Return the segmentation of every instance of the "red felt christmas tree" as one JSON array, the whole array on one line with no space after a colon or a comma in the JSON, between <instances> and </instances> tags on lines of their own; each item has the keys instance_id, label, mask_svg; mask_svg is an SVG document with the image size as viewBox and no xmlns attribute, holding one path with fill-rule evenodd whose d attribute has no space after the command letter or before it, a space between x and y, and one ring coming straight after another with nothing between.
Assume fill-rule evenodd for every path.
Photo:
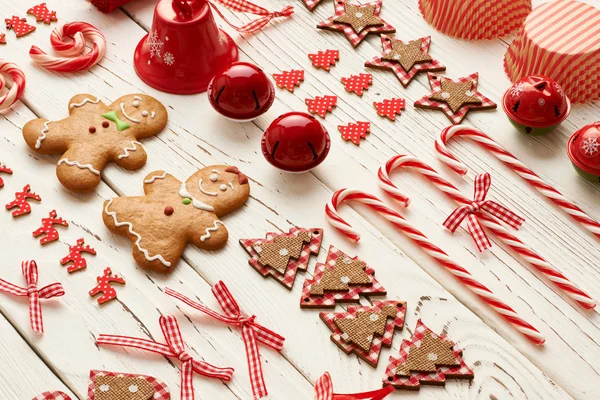
<instances>
[{"instance_id":1,"label":"red felt christmas tree","mask_svg":"<svg viewBox=\"0 0 600 400\"><path fill-rule=\"evenodd\" d=\"M361 73L358 75L352 75L349 77L342 77L341 81L344 85L346 91L355 93L360 96L363 96L363 91L368 89L372 84L372 75L370 74Z\"/></svg>"},{"instance_id":2,"label":"red felt christmas tree","mask_svg":"<svg viewBox=\"0 0 600 400\"><path fill-rule=\"evenodd\" d=\"M308 54L313 66L317 68L321 68L329 72L332 65L336 65L336 61L339 60L339 50L327 50L325 51L319 51L315 54Z\"/></svg>"},{"instance_id":3,"label":"red felt christmas tree","mask_svg":"<svg viewBox=\"0 0 600 400\"><path fill-rule=\"evenodd\" d=\"M273 74L276 84L280 88L284 88L291 92L295 91L294 90L295 86L300 86L300 82L304 80L304 70L293 70L289 71L284 71L280 74Z\"/></svg>"},{"instance_id":4,"label":"red felt christmas tree","mask_svg":"<svg viewBox=\"0 0 600 400\"><path fill-rule=\"evenodd\" d=\"M16 16L12 16L12 18L5 18L6 28L10 30L11 29L15 31L17 37L23 36L35 31L36 27L28 24L25 18L20 18Z\"/></svg>"},{"instance_id":5,"label":"red felt christmas tree","mask_svg":"<svg viewBox=\"0 0 600 400\"><path fill-rule=\"evenodd\" d=\"M102 293L102 296L97 300L98 304L103 304L109 301L117 298L117 293L115 289L111 286L111 283L125 284L125 280L121 277L116 275L113 277L111 268L107 267L104 271L103 276L97 277L98 285L89 292L89 294L92 298L98 294Z\"/></svg>"},{"instance_id":6,"label":"red felt christmas tree","mask_svg":"<svg viewBox=\"0 0 600 400\"><path fill-rule=\"evenodd\" d=\"M370 132L370 122L358 122L356 123L350 123L345 126L338 126L338 129L341 133L342 138L347 141L350 141L359 147L361 139L366 139L366 135Z\"/></svg>"},{"instance_id":7,"label":"red felt christmas tree","mask_svg":"<svg viewBox=\"0 0 600 400\"><path fill-rule=\"evenodd\" d=\"M9 203L5 206L7 210L11 210L13 207L18 209L12 212L12 216L15 217L30 213L31 211L31 207L28 202L29 199L39 201L43 200L37 193L31 192L31 188L28 183L24 188L22 192L17 192L15 195L15 200Z\"/></svg>"},{"instance_id":8,"label":"red felt christmas tree","mask_svg":"<svg viewBox=\"0 0 600 400\"><path fill-rule=\"evenodd\" d=\"M373 305L348 307L348 311L336 312L323 312L319 315L332 332L331 340L347 354L354 353L372 366L376 367L383 346L390 347L395 330L402 330L406 312L406 302L386 300L387 301L373 301Z\"/></svg>"},{"instance_id":9,"label":"red felt christmas tree","mask_svg":"<svg viewBox=\"0 0 600 400\"><path fill-rule=\"evenodd\" d=\"M381 102L374 102L373 104L377 111L378 115L385 117L395 122L396 115L401 115L401 111L405 109L405 100L401 98L393 98L391 99L385 99Z\"/></svg>"},{"instance_id":10,"label":"red felt christmas tree","mask_svg":"<svg viewBox=\"0 0 600 400\"><path fill-rule=\"evenodd\" d=\"M27 14L36 16L36 22L42 22L49 25L52 21L57 21L56 11L51 11L47 8L46 3L41 3L27 10Z\"/></svg>"},{"instance_id":11,"label":"red felt christmas tree","mask_svg":"<svg viewBox=\"0 0 600 400\"><path fill-rule=\"evenodd\" d=\"M85 243L83 237L77 240L77 245L69 245L69 249L70 253L65 257L60 260L61 265L65 266L68 262L73 264L69 266L67 268L68 273L72 273L87 268L87 262L82 254L87 253L93 255L97 254L95 250L88 245L84 245Z\"/></svg>"},{"instance_id":12,"label":"red felt christmas tree","mask_svg":"<svg viewBox=\"0 0 600 400\"><path fill-rule=\"evenodd\" d=\"M4 164L5 163L0 162L0 173L2 173L9 174L9 175L13 174L13 171ZM4 181L0 176L0 188L4 186Z\"/></svg>"},{"instance_id":13,"label":"red felt christmas tree","mask_svg":"<svg viewBox=\"0 0 600 400\"><path fill-rule=\"evenodd\" d=\"M307 278L304 284L300 304L301 308L334 308L337 302L357 302L361 295L385 295L386 291L374 277L374 271L356 257L352 258L333 246L331 246L325 263L316 265L313 278Z\"/></svg>"},{"instance_id":14,"label":"red felt christmas tree","mask_svg":"<svg viewBox=\"0 0 600 400\"><path fill-rule=\"evenodd\" d=\"M324 96L316 96L315 99L304 99L308 107L308 112L319 115L322 119L326 117L327 112L332 112L334 107L337 105L337 96L326 95Z\"/></svg>"}]
</instances>

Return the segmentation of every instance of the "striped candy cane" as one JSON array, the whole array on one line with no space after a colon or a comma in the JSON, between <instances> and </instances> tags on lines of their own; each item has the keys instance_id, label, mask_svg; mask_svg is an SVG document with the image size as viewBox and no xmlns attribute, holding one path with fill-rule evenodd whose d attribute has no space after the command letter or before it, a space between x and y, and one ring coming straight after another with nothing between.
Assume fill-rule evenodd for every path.
<instances>
[{"instance_id":1,"label":"striped candy cane","mask_svg":"<svg viewBox=\"0 0 600 400\"><path fill-rule=\"evenodd\" d=\"M526 181L546 197L560 207L574 219L580 223L597 237L600 238L600 223L594 220L576 205L565 197L557 190L542 180L537 174L527 167L508 151L499 145L491 138L486 134L476 129L461 125L456 125L445 128L435 143L435 148L439 159L460 175L466 175L468 168L448 151L446 144L453 136L468 136L494 155L507 166L519 175Z\"/></svg>"},{"instance_id":2,"label":"striped candy cane","mask_svg":"<svg viewBox=\"0 0 600 400\"><path fill-rule=\"evenodd\" d=\"M88 69L95 65L103 58L106 48L106 40L100 31L92 25L84 22L72 22L64 25L60 28L55 28L51 35L51 44L56 53L60 55L59 57L49 55L36 46L31 47L29 54L33 61L45 68L53 71L62 72L74 72ZM84 53L86 46L86 40L91 43L92 48L89 52Z\"/></svg>"},{"instance_id":3,"label":"striped candy cane","mask_svg":"<svg viewBox=\"0 0 600 400\"><path fill-rule=\"evenodd\" d=\"M6 78L9 77L12 81L12 85L8 91L4 95L0 97L0 110L7 109L20 99L25 89L26 83L25 73L16 64L0 59L0 90L6 86Z\"/></svg>"},{"instance_id":4,"label":"striped candy cane","mask_svg":"<svg viewBox=\"0 0 600 400\"><path fill-rule=\"evenodd\" d=\"M564 275L526 245L498 222L496 218L483 214L477 215L483 225L489 229L514 251L521 256L537 270L542 273L556 286L567 294L573 300L586 309L593 309L597 303L586 293L569 281ZM392 170L403 167L410 167L415 169L423 175L437 187L460 205L470 204L472 201L465 196L451 183L446 180L430 166L414 157L403 155L399 155L392 158L378 170L379 185L386 193L406 207L409 203L409 198L399 190L397 186L390 180L389 175Z\"/></svg>"},{"instance_id":5,"label":"striped candy cane","mask_svg":"<svg viewBox=\"0 0 600 400\"><path fill-rule=\"evenodd\" d=\"M361 236L344 220L340 216L337 209L342 202L354 200L364 204L377 212L389 221L396 227L404 233L433 258L454 275L457 280L464 284L525 336L535 344L540 345L544 343L545 339L538 330L518 316L515 310L506 304L485 286L476 280L468 271L451 260L445 252L434 244L422 233L409 224L400 214L389 208L380 200L376 197L367 193L351 189L341 189L334 193L330 201L326 206L326 215L330 224L352 241L358 242Z\"/></svg>"}]
</instances>

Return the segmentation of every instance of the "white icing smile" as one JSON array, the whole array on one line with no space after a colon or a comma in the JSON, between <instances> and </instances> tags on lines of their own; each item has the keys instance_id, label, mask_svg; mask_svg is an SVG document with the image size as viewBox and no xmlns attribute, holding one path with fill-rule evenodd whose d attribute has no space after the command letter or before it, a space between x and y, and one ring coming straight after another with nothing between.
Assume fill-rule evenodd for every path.
<instances>
[{"instance_id":1,"label":"white icing smile","mask_svg":"<svg viewBox=\"0 0 600 400\"><path fill-rule=\"evenodd\" d=\"M181 187L179 193L180 196L184 198L188 198L192 200L192 205L196 208L205 211L214 212L214 208L211 206L200 201L196 199L188 192L186 187L186 183L184 182Z\"/></svg>"},{"instance_id":2,"label":"white icing smile","mask_svg":"<svg viewBox=\"0 0 600 400\"><path fill-rule=\"evenodd\" d=\"M218 194L219 193L213 192L211 192L204 189L202 185L203 181L200 177L198 185L201 192L204 194L211 196L217 196ZM212 182L212 178L211 176L211 180Z\"/></svg>"}]
</instances>

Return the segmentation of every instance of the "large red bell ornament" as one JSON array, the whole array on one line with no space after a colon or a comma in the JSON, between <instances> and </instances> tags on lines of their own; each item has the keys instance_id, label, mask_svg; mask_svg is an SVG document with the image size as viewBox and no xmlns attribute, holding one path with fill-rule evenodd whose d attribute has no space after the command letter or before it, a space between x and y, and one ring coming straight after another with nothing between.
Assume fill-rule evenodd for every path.
<instances>
[{"instance_id":1,"label":"large red bell ornament","mask_svg":"<svg viewBox=\"0 0 600 400\"><path fill-rule=\"evenodd\" d=\"M178 94L190 94L204 92L213 77L238 59L238 48L230 36L218 28L207 0L160 0L155 7L152 29L139 43L135 51L134 62L136 73L147 84L161 91Z\"/></svg>"}]
</instances>

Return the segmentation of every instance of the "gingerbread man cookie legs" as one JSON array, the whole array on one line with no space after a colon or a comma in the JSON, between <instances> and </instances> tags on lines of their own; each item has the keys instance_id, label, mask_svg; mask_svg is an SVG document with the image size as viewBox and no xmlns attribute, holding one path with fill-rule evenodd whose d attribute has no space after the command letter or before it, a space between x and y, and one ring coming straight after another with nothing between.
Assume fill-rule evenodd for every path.
<instances>
[{"instance_id":1,"label":"gingerbread man cookie legs","mask_svg":"<svg viewBox=\"0 0 600 400\"><path fill-rule=\"evenodd\" d=\"M83 193L93 190L100 182L102 170L108 162L113 162L126 169L139 169L145 164L147 156L138 140L158 134L167 124L167 112L165 107L155 99L147 95L137 94L123 96L108 106L103 103L95 96L87 94L81 94L73 97L69 102L69 117L59 121L50 121L39 119L28 122L22 130L26 142L34 151L44 154L62 154L57 164L57 176L63 185L74 192Z\"/></svg>"},{"instance_id":2,"label":"gingerbread man cookie legs","mask_svg":"<svg viewBox=\"0 0 600 400\"><path fill-rule=\"evenodd\" d=\"M180 181L163 171L152 172L144 180L145 196L115 198L104 203L103 220L110 231L129 237L133 245L133 256L137 263L144 268L165 272L171 271L179 259L187 243L191 243L202 249L213 250L223 247L228 239L228 232L221 217L243 205L249 196L249 185L247 177L236 168L222 165L214 165L199 170L184 182Z\"/></svg>"}]
</instances>

